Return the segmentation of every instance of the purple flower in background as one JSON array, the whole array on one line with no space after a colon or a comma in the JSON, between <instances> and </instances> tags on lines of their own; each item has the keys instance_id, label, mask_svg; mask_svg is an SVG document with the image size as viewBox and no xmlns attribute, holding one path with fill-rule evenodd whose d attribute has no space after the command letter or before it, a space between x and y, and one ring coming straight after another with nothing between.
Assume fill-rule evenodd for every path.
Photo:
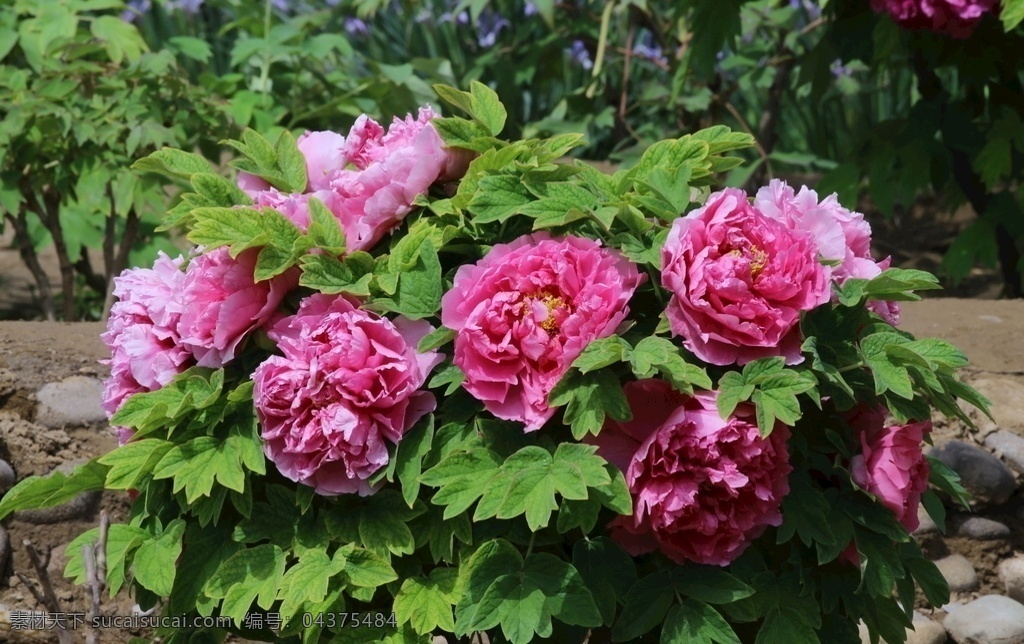
<instances>
[{"instance_id":1,"label":"purple flower in background","mask_svg":"<svg viewBox=\"0 0 1024 644\"><path fill-rule=\"evenodd\" d=\"M646 58L660 64L667 64L667 59L664 55L661 47L655 44L653 36L650 31L643 31L634 46L632 51L634 55Z\"/></svg>"},{"instance_id":2,"label":"purple flower in background","mask_svg":"<svg viewBox=\"0 0 1024 644\"><path fill-rule=\"evenodd\" d=\"M482 48L488 48L494 46L501 30L506 27L510 26L509 21L497 12L486 11L479 16L477 27L478 43Z\"/></svg>"},{"instance_id":3,"label":"purple flower in background","mask_svg":"<svg viewBox=\"0 0 1024 644\"><path fill-rule=\"evenodd\" d=\"M344 19L344 29L349 35L356 36L364 36L369 34L369 27L364 21L358 18L349 17Z\"/></svg>"},{"instance_id":4,"label":"purple flower in background","mask_svg":"<svg viewBox=\"0 0 1024 644\"><path fill-rule=\"evenodd\" d=\"M587 48L582 40L575 40L570 48L565 50L573 61L585 70L591 70L593 66L593 61Z\"/></svg>"},{"instance_id":5,"label":"purple flower in background","mask_svg":"<svg viewBox=\"0 0 1024 644\"><path fill-rule=\"evenodd\" d=\"M843 64L841 59L837 58L830 64L830 70L834 77L838 79L851 76L853 72L849 67Z\"/></svg>"},{"instance_id":6,"label":"purple flower in background","mask_svg":"<svg viewBox=\"0 0 1024 644\"><path fill-rule=\"evenodd\" d=\"M529 17L538 14L538 9L535 3L530 0L528 0L524 6L523 15Z\"/></svg>"},{"instance_id":7,"label":"purple flower in background","mask_svg":"<svg viewBox=\"0 0 1024 644\"><path fill-rule=\"evenodd\" d=\"M197 14L203 4L204 0L169 0L164 5L167 11L170 12L180 10L192 15Z\"/></svg>"},{"instance_id":8,"label":"purple flower in background","mask_svg":"<svg viewBox=\"0 0 1024 644\"><path fill-rule=\"evenodd\" d=\"M126 22L133 22L151 9L151 0L132 0L126 4L126 10L122 12L121 19Z\"/></svg>"}]
</instances>

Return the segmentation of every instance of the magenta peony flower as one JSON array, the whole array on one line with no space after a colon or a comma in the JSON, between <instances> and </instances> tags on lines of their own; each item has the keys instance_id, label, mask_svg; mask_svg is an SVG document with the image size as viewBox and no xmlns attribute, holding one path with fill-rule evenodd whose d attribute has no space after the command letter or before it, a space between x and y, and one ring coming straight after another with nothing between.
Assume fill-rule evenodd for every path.
<instances>
[{"instance_id":1,"label":"magenta peony flower","mask_svg":"<svg viewBox=\"0 0 1024 644\"><path fill-rule=\"evenodd\" d=\"M396 443L417 420L436 407L433 395L420 389L432 368L444 358L435 351L418 355L413 347L432 329L426 322L400 319L395 322L362 310L346 297L315 294L303 300L296 314L276 321L269 333L284 355L271 357L258 366L254 374L254 402L260 422L265 454L287 478L314 488L319 494L332 495L356 492L365 496L375 492L366 480L388 462L387 442Z\"/></svg>"},{"instance_id":2,"label":"magenta peony flower","mask_svg":"<svg viewBox=\"0 0 1024 644\"><path fill-rule=\"evenodd\" d=\"M611 335L628 314L627 303L642 279L634 266L616 251L601 248L599 242L574 236L556 240L545 233L524 236L509 244L497 245L477 264L459 267L452 289L442 298L442 324L456 331L454 363L467 375L463 386L498 418L523 422L527 432L538 430L555 412L546 402L550 391L590 341Z\"/></svg>"},{"instance_id":3,"label":"magenta peony flower","mask_svg":"<svg viewBox=\"0 0 1024 644\"><path fill-rule=\"evenodd\" d=\"M718 365L743 364L759 358L782 355L790 365L801 362L799 322L800 313L824 304L830 297L830 270L818 261L817 243L808 232L792 228L764 214L749 204L743 192L737 189L726 189L711 195L703 207L675 221L662 251L662 282L672 295L666 312L673 332L683 337L684 345L703 361Z\"/></svg>"},{"instance_id":4,"label":"magenta peony flower","mask_svg":"<svg viewBox=\"0 0 1024 644\"><path fill-rule=\"evenodd\" d=\"M910 532L919 528L918 510L922 494L928 488L929 466L921 447L922 440L932 429L931 420L903 425L885 425L886 409L872 409L861 406L848 413L847 420L859 437L862 452L851 459L850 468L854 482L860 487L878 497L879 501L893 512L902 525Z\"/></svg>"},{"instance_id":5,"label":"magenta peony flower","mask_svg":"<svg viewBox=\"0 0 1024 644\"><path fill-rule=\"evenodd\" d=\"M246 335L265 324L276 310L282 299L297 283L297 272L291 271L270 280L254 282L254 271L259 249L248 249L232 259L224 246L196 257L188 265L177 298L177 306L182 310L178 327L181 343L196 356L198 366L218 368L232 359L239 344Z\"/></svg>"},{"instance_id":6,"label":"magenta peony flower","mask_svg":"<svg viewBox=\"0 0 1024 644\"><path fill-rule=\"evenodd\" d=\"M156 390L164 386L192 363L192 354L181 344L177 328L181 313L174 296L180 289L185 277L180 268L185 258L172 259L161 252L152 269L135 268L126 270L114 280L114 294L117 300L111 308L106 331L100 337L110 350L111 358L100 362L111 366L111 375L104 382L102 406L109 418L117 411L128 396L136 393ZM116 428L122 445L132 433L124 428Z\"/></svg>"},{"instance_id":7,"label":"magenta peony flower","mask_svg":"<svg viewBox=\"0 0 1024 644\"><path fill-rule=\"evenodd\" d=\"M795 195L793 188L781 180L775 179L759 190L755 197L753 207L762 213L791 227L809 232L816 242L819 255L822 259L839 263L832 270L832 277L839 285L851 278L871 279L889 267L889 257L877 263L870 253L871 230L870 225L859 212L852 212L838 203L837 196L833 193L820 202L816 192L803 186ZM894 325L898 324L900 309L895 302L872 301L867 306Z\"/></svg>"},{"instance_id":8,"label":"magenta peony flower","mask_svg":"<svg viewBox=\"0 0 1024 644\"><path fill-rule=\"evenodd\" d=\"M666 382L654 379L628 383L624 389L635 417L628 424L608 420L596 439L600 455L623 469L634 501L634 514L613 520L611 536L634 556L657 549L677 563L692 562L724 566L732 562L769 526L781 525L780 501L789 491L788 476L792 469L787 452L788 427L778 422L768 439L760 437L750 405L741 405L729 420L722 420L716 408L716 393L704 392L691 397L681 396Z\"/></svg>"},{"instance_id":9,"label":"magenta peony flower","mask_svg":"<svg viewBox=\"0 0 1024 644\"><path fill-rule=\"evenodd\" d=\"M998 3L997 0L872 0L871 5L874 12L887 14L902 27L913 30L928 30L958 38L967 38L984 14L992 12Z\"/></svg>"},{"instance_id":10,"label":"magenta peony flower","mask_svg":"<svg viewBox=\"0 0 1024 644\"><path fill-rule=\"evenodd\" d=\"M417 117L396 118L388 130L365 115L359 117L346 137L330 132L306 132L296 143L306 159L308 181L306 192L298 194L281 193L259 178L241 172L238 179L239 186L254 199L255 205L276 208L304 231L309 225L308 199L316 196L338 219L345 234L348 250L366 250L374 245L410 212L417 197L426 193L433 183L460 178L465 171L470 159L466 152L446 148L430 121L436 115L428 106L420 109Z\"/></svg>"}]
</instances>

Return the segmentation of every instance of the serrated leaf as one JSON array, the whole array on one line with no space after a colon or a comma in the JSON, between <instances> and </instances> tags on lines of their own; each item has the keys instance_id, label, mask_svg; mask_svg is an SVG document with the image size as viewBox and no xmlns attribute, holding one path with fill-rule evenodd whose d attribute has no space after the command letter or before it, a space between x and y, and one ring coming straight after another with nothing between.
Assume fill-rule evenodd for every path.
<instances>
[{"instance_id":1,"label":"serrated leaf","mask_svg":"<svg viewBox=\"0 0 1024 644\"><path fill-rule=\"evenodd\" d=\"M630 356L634 372L638 378L649 377L654 371L658 372L679 391L688 395L692 394L694 386L704 389L711 389L712 383L704 368L686 362L680 354L679 349L669 340L654 336L649 336L639 341Z\"/></svg>"},{"instance_id":2,"label":"serrated leaf","mask_svg":"<svg viewBox=\"0 0 1024 644\"><path fill-rule=\"evenodd\" d=\"M330 294L346 293L366 298L370 293L369 286L373 276L369 273L357 275L348 264L332 256L319 254L303 256L300 261L302 273L299 280L299 284L323 293Z\"/></svg>"},{"instance_id":3,"label":"serrated leaf","mask_svg":"<svg viewBox=\"0 0 1024 644\"><path fill-rule=\"evenodd\" d=\"M375 588L398 579L397 574L386 559L371 551L348 544L340 549L334 558L344 557L345 564L344 572L350 584L360 588Z\"/></svg>"},{"instance_id":4,"label":"serrated leaf","mask_svg":"<svg viewBox=\"0 0 1024 644\"><path fill-rule=\"evenodd\" d=\"M1024 18L1024 0L1002 0L1001 4L1000 19L1002 23L1004 31L1008 33L1014 29Z\"/></svg>"},{"instance_id":5,"label":"serrated leaf","mask_svg":"<svg viewBox=\"0 0 1024 644\"><path fill-rule=\"evenodd\" d=\"M315 246L332 255L340 255L346 250L346 239L339 221L329 209L317 197L310 197L307 203L310 216L310 224L306 233L311 237Z\"/></svg>"},{"instance_id":6,"label":"serrated leaf","mask_svg":"<svg viewBox=\"0 0 1024 644\"><path fill-rule=\"evenodd\" d=\"M587 345L571 366L585 374L611 365L626 360L632 350L628 343L618 336L614 335L604 338L596 339Z\"/></svg>"},{"instance_id":7,"label":"serrated leaf","mask_svg":"<svg viewBox=\"0 0 1024 644\"><path fill-rule=\"evenodd\" d=\"M454 451L435 466L423 473L420 478L422 483L439 489L431 499L432 503L445 506L444 518L449 519L464 512L485 493L492 479L499 473L502 462L494 452L484 449L474 449L470 451Z\"/></svg>"},{"instance_id":8,"label":"serrated leaf","mask_svg":"<svg viewBox=\"0 0 1024 644\"><path fill-rule=\"evenodd\" d=\"M572 562L593 595L602 615L604 625L611 625L615 617L617 601L625 596L637 579L636 566L630 556L607 537L599 537L595 539L584 538L573 546Z\"/></svg>"},{"instance_id":9,"label":"serrated leaf","mask_svg":"<svg viewBox=\"0 0 1024 644\"><path fill-rule=\"evenodd\" d=\"M439 628L447 632L454 632L455 626L452 603L450 597L455 581L454 569L438 568L431 572L430 577L416 577L405 580L395 597L393 607L398 623L409 623L418 634L428 634Z\"/></svg>"},{"instance_id":10,"label":"serrated leaf","mask_svg":"<svg viewBox=\"0 0 1024 644\"><path fill-rule=\"evenodd\" d=\"M712 644L716 642L723 644L739 644L740 640L731 627L717 611L706 603L691 599L687 599L680 605L673 607L666 618L661 634L660 644Z\"/></svg>"},{"instance_id":11,"label":"serrated leaf","mask_svg":"<svg viewBox=\"0 0 1024 644\"><path fill-rule=\"evenodd\" d=\"M324 550L311 549L303 552L298 561L287 570L282 578L277 597L281 602L279 610L284 620L290 620L306 602L319 603L326 599L331 579L345 569L346 561L330 558Z\"/></svg>"},{"instance_id":12,"label":"serrated leaf","mask_svg":"<svg viewBox=\"0 0 1024 644\"><path fill-rule=\"evenodd\" d=\"M56 471L47 477L33 476L23 479L5 493L0 501L0 519L17 510L46 508L59 505L74 498L83 492L103 489L108 468L94 460L74 469L69 475Z\"/></svg>"},{"instance_id":13,"label":"serrated leaf","mask_svg":"<svg viewBox=\"0 0 1024 644\"><path fill-rule=\"evenodd\" d=\"M221 563L216 572L206 583L203 589L204 594L215 600L222 599L220 613L230 618L240 626L255 599L260 609L269 610L275 602L286 565L284 552L276 545L264 544L240 550Z\"/></svg>"},{"instance_id":14,"label":"serrated leaf","mask_svg":"<svg viewBox=\"0 0 1024 644\"><path fill-rule=\"evenodd\" d=\"M658 572L637 581L625 595L623 608L612 629L612 642L627 642L637 639L664 621L674 600L669 572Z\"/></svg>"},{"instance_id":15,"label":"serrated leaf","mask_svg":"<svg viewBox=\"0 0 1024 644\"><path fill-rule=\"evenodd\" d=\"M173 446L172 442L156 439L145 439L127 443L101 457L98 462L109 467L106 477L105 484L106 489L118 489L125 490L135 488L145 477L151 473L156 465Z\"/></svg>"},{"instance_id":16,"label":"serrated leaf","mask_svg":"<svg viewBox=\"0 0 1024 644\"><path fill-rule=\"evenodd\" d=\"M597 435L608 416L619 421L627 421L633 416L628 403L616 376L607 370L603 370L587 374L580 374L578 370L571 369L552 390L548 397L548 403L554 407L565 406L564 421L570 424L573 436L578 440L589 433Z\"/></svg>"},{"instance_id":17,"label":"serrated leaf","mask_svg":"<svg viewBox=\"0 0 1024 644\"><path fill-rule=\"evenodd\" d=\"M504 128L507 116L506 110L500 101L496 92L478 81L470 81L470 112L474 119L484 127L490 135L497 136Z\"/></svg>"},{"instance_id":18,"label":"serrated leaf","mask_svg":"<svg viewBox=\"0 0 1024 644\"><path fill-rule=\"evenodd\" d=\"M185 521L179 518L171 522L160 535L143 542L135 553L133 563L135 578L140 584L158 596L170 595L173 585L177 568L176 564L182 550L182 538L185 528Z\"/></svg>"},{"instance_id":19,"label":"serrated leaf","mask_svg":"<svg viewBox=\"0 0 1024 644\"><path fill-rule=\"evenodd\" d=\"M164 175L172 178L190 180L194 174L207 173L212 173L212 166L206 159L199 155L165 147L135 162L131 167L138 172L152 172Z\"/></svg>"},{"instance_id":20,"label":"serrated leaf","mask_svg":"<svg viewBox=\"0 0 1024 644\"><path fill-rule=\"evenodd\" d=\"M479 224L497 221L501 222L520 212L521 208L532 201L532 197L527 193L518 176L504 175L488 175L480 178L478 187L467 205L467 209L472 213L474 222Z\"/></svg>"}]
</instances>

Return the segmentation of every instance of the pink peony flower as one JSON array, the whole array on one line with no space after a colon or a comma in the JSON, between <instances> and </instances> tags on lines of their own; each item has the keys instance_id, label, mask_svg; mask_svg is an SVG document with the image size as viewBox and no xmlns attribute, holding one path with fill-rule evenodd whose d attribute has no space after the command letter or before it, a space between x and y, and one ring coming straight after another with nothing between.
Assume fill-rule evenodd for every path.
<instances>
[{"instance_id":1,"label":"pink peony flower","mask_svg":"<svg viewBox=\"0 0 1024 644\"><path fill-rule=\"evenodd\" d=\"M752 205L762 213L791 227L809 232L817 244L818 253L822 259L839 263L832 270L832 277L839 285L851 278L871 279L889 267L889 257L877 263L870 253L871 228L861 213L848 210L838 203L837 196L833 193L820 202L816 192L803 186L795 195L793 188L781 180L775 179L759 190ZM867 306L892 324L898 324L900 309L895 302L872 301Z\"/></svg>"},{"instance_id":2,"label":"pink peony flower","mask_svg":"<svg viewBox=\"0 0 1024 644\"><path fill-rule=\"evenodd\" d=\"M726 189L711 195L703 207L675 221L662 251L662 282L672 295L666 312L673 332L683 337L683 344L701 360L717 365L744 364L759 358L782 355L790 365L801 362L799 322L800 313L824 304L830 299L829 269L818 261L817 245L809 232L792 228L764 214L749 204L743 192L737 189Z\"/></svg>"},{"instance_id":3,"label":"pink peony flower","mask_svg":"<svg viewBox=\"0 0 1024 644\"><path fill-rule=\"evenodd\" d=\"M906 29L917 30L928 30L958 38L967 38L984 14L992 12L998 4L997 0L871 0L871 6L875 12L888 14L895 22Z\"/></svg>"},{"instance_id":4,"label":"pink peony flower","mask_svg":"<svg viewBox=\"0 0 1024 644\"><path fill-rule=\"evenodd\" d=\"M421 389L430 371L444 358L435 351L419 355L413 347L432 329L427 322L391 321L360 309L347 297L316 294L303 300L296 314L276 321L269 333L284 355L271 357L258 366L254 374L254 402L260 422L265 454L287 478L314 488L319 494L332 495L356 492L364 496L375 492L366 480L388 462L387 443L396 443L417 420L436 407L433 395Z\"/></svg>"},{"instance_id":5,"label":"pink peony flower","mask_svg":"<svg viewBox=\"0 0 1024 644\"><path fill-rule=\"evenodd\" d=\"M442 324L456 331L454 363L467 375L463 386L497 417L524 422L526 431L537 431L555 412L547 403L548 394L591 340L611 335L628 314L627 303L642 279L634 266L616 251L601 248L599 242L574 236L556 240L543 233L524 236L509 244L497 245L477 264L459 267L452 289L442 298Z\"/></svg>"},{"instance_id":6,"label":"pink peony flower","mask_svg":"<svg viewBox=\"0 0 1024 644\"><path fill-rule=\"evenodd\" d=\"M447 149L430 121L436 114L428 107L423 107L416 117L396 118L387 131L375 121L364 115L359 117L346 137L330 132L307 132L296 141L306 160L308 180L306 192L298 194L282 193L257 177L242 172L238 179L239 185L258 205L277 209L303 230L309 226L308 199L313 196L322 201L338 219L345 234L348 250L367 250L397 226L412 209L416 198L426 193L434 182L460 178L465 171L470 159L466 152Z\"/></svg>"},{"instance_id":7,"label":"pink peony flower","mask_svg":"<svg viewBox=\"0 0 1024 644\"><path fill-rule=\"evenodd\" d=\"M599 446L599 454L623 469L634 501L634 514L613 520L611 536L634 556L657 549L677 563L692 562L724 566L732 562L769 526L781 525L780 501L789 491L788 476L792 469L787 452L788 428L779 422L766 440L760 436L750 407L742 404L728 420L722 420L716 408L716 393L704 392L691 397L681 396L662 380L648 380L628 383L624 389L635 417L627 424L609 420L594 441Z\"/></svg>"},{"instance_id":8,"label":"pink peony flower","mask_svg":"<svg viewBox=\"0 0 1024 644\"><path fill-rule=\"evenodd\" d=\"M135 268L127 270L114 280L114 294L117 299L111 309L106 332L100 336L110 350L111 358L100 362L111 366L111 375L104 382L102 406L109 418L117 411L128 396L136 393L156 390L164 386L192 363L192 355L181 343L177 328L181 313L174 296L180 289L185 276L180 267L185 258L172 259L161 252L152 269ZM130 436L130 429L116 428L122 445Z\"/></svg>"},{"instance_id":9,"label":"pink peony flower","mask_svg":"<svg viewBox=\"0 0 1024 644\"><path fill-rule=\"evenodd\" d=\"M282 299L297 283L297 274L293 271L266 281L254 282L254 271L259 249L247 249L232 260L225 246L195 257L189 264L177 296L177 305L181 311L178 327L181 344L195 355L198 366L218 368L232 359L239 344L246 335L265 324L276 310Z\"/></svg>"},{"instance_id":10,"label":"pink peony flower","mask_svg":"<svg viewBox=\"0 0 1024 644\"><path fill-rule=\"evenodd\" d=\"M928 488L929 465L923 454L921 444L924 436L932 430L931 420L903 425L885 425L886 410L882 408L872 409L862 406L853 410L846 418L858 436L862 451L851 460L850 467L854 483L878 497L879 501L893 512L902 525L910 532L919 528L918 510L923 492Z\"/></svg>"}]
</instances>

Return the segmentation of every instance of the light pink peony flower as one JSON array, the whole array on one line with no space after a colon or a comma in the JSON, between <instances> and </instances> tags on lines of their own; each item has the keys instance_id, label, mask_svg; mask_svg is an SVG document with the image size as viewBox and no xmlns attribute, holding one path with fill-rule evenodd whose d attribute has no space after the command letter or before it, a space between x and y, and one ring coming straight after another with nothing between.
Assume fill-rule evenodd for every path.
<instances>
[{"instance_id":1,"label":"light pink peony flower","mask_svg":"<svg viewBox=\"0 0 1024 644\"><path fill-rule=\"evenodd\" d=\"M466 374L464 387L496 417L523 422L527 431L537 431L555 412L547 403L548 394L591 340L611 335L628 314L628 301L642 280L635 267L616 251L601 248L597 241L574 237L555 240L543 232L519 238L510 244L496 245L478 264L459 267L452 289L442 299L442 324L456 331L454 363Z\"/></svg>"},{"instance_id":2,"label":"light pink peony flower","mask_svg":"<svg viewBox=\"0 0 1024 644\"><path fill-rule=\"evenodd\" d=\"M848 421L858 435L862 451L851 460L850 467L854 483L877 496L881 503L891 510L903 526L910 532L919 528L918 510L922 494L928 488L929 466L921 447L922 440L932 429L931 420L903 425L885 425L886 409L870 409L862 406L853 410L847 417Z\"/></svg>"},{"instance_id":3,"label":"light pink peony flower","mask_svg":"<svg viewBox=\"0 0 1024 644\"><path fill-rule=\"evenodd\" d=\"M634 502L634 515L613 520L611 536L634 556L657 549L679 564L687 561L724 566L736 559L768 526L781 525L780 502L789 491L788 476L791 471L787 447L789 429L779 422L766 440L760 436L750 407L742 404L728 420L722 420L716 408L716 393L704 392L691 397L681 396L662 380L649 380L627 383L625 391L635 418L624 425L609 419L594 441L599 447L599 454L620 467L629 462L624 471Z\"/></svg>"},{"instance_id":4,"label":"light pink peony flower","mask_svg":"<svg viewBox=\"0 0 1024 644\"><path fill-rule=\"evenodd\" d=\"M958 38L969 37L984 14L992 12L998 4L997 0L871 0L871 6L875 12L888 14L895 22L906 29L917 30L928 30Z\"/></svg>"},{"instance_id":5,"label":"light pink peony flower","mask_svg":"<svg viewBox=\"0 0 1024 644\"><path fill-rule=\"evenodd\" d=\"M345 234L348 250L366 250L374 245L401 222L412 209L416 198L426 193L434 182L460 178L471 160L466 152L447 149L430 121L436 115L428 106L420 109L416 117L396 118L387 131L375 121L364 115L360 116L346 136L330 132L308 132L299 138L298 145L306 159L308 180L306 191L300 194L281 193L259 178L243 173L238 177L239 186L254 199L255 205L276 208L303 230L309 226L308 199L316 196L338 219Z\"/></svg>"},{"instance_id":6,"label":"light pink peony flower","mask_svg":"<svg viewBox=\"0 0 1024 644\"><path fill-rule=\"evenodd\" d=\"M749 204L744 193L737 189L726 189L711 195L703 207L675 221L662 251L662 282L672 295L666 312L673 332L683 337L684 345L703 361L718 365L743 364L759 358L782 355L790 365L801 362L799 322L800 313L824 304L830 297L830 270L819 262L816 242L808 232L792 228L764 214Z\"/></svg>"},{"instance_id":7,"label":"light pink peony flower","mask_svg":"<svg viewBox=\"0 0 1024 644\"><path fill-rule=\"evenodd\" d=\"M192 363L192 354L181 344L177 329L181 311L174 296L180 289L185 276L180 267L185 258L172 259L161 252L152 269L137 268L127 270L114 280L114 294L117 299L111 309L106 332L100 336L110 350L111 358L100 362L111 366L111 375L104 382L102 406L109 418L118 410L128 396L136 393L156 390L164 386ZM130 430L116 428L122 444L130 437Z\"/></svg>"},{"instance_id":8,"label":"light pink peony flower","mask_svg":"<svg viewBox=\"0 0 1024 644\"><path fill-rule=\"evenodd\" d=\"M297 275L293 270L267 281L254 282L254 271L259 249L247 249L232 260L226 247L197 256L189 263L177 297L177 304L181 312L178 328L181 344L195 355L198 366L218 368L232 359L239 344L246 335L265 324L276 310L282 299L297 283Z\"/></svg>"},{"instance_id":9,"label":"light pink peony flower","mask_svg":"<svg viewBox=\"0 0 1024 644\"><path fill-rule=\"evenodd\" d=\"M415 346L432 328L425 322L391 321L360 309L347 297L316 294L303 300L296 314L276 321L269 333L284 355L268 358L254 371L254 402L260 422L265 454L287 478L315 488L319 494L332 495L356 492L364 496L375 492L366 480L388 462L387 443L396 443L417 420L436 407L433 395L421 389L430 371L444 358L435 351L424 354L415 353Z\"/></svg>"},{"instance_id":10,"label":"light pink peony flower","mask_svg":"<svg viewBox=\"0 0 1024 644\"><path fill-rule=\"evenodd\" d=\"M781 180L775 179L759 190L755 197L753 207L762 213L791 227L809 232L817 244L819 254L822 259L839 263L832 270L832 277L839 285L851 278L871 279L889 267L889 257L877 263L870 253L871 231L870 225L861 213L851 211L840 205L834 193L819 202L817 193L803 186L795 195L793 188ZM894 325L898 324L900 309L895 302L871 301L868 307Z\"/></svg>"}]
</instances>

